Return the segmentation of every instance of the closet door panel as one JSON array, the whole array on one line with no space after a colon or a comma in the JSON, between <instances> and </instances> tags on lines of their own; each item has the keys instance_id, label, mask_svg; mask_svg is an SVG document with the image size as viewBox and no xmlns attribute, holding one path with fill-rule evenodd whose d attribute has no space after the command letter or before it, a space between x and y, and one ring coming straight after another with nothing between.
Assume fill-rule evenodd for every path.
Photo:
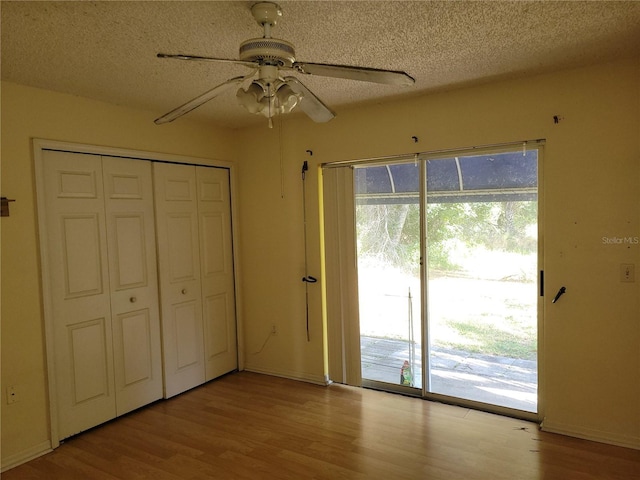
<instances>
[{"instance_id":1,"label":"closet door panel","mask_svg":"<svg viewBox=\"0 0 640 480\"><path fill-rule=\"evenodd\" d=\"M61 228L62 265L64 278L65 298L78 298L103 293L102 260L100 249L100 217L96 212L86 214L64 214L60 216Z\"/></svg>"},{"instance_id":2,"label":"closet door panel","mask_svg":"<svg viewBox=\"0 0 640 480\"><path fill-rule=\"evenodd\" d=\"M71 357L70 363L73 374L72 382L73 386L73 404L78 405L102 397L107 397L109 393L109 378L107 362L107 341L105 325L105 317L74 324L67 327Z\"/></svg>"},{"instance_id":3,"label":"closet door panel","mask_svg":"<svg viewBox=\"0 0 640 480\"><path fill-rule=\"evenodd\" d=\"M50 278L46 279L50 293L51 325L54 355L54 369L58 423L58 438L63 439L116 417L115 400L107 251L101 160L99 156L50 151L44 151L42 164L44 181L44 197L47 234L45 247Z\"/></svg>"},{"instance_id":4,"label":"closet door panel","mask_svg":"<svg viewBox=\"0 0 640 480\"><path fill-rule=\"evenodd\" d=\"M225 274L225 257L229 252L225 252L225 228L224 224L225 220L224 216L220 213L209 213L205 212L200 215L202 229L203 255L202 273L206 278Z\"/></svg>"},{"instance_id":5,"label":"closet door panel","mask_svg":"<svg viewBox=\"0 0 640 480\"><path fill-rule=\"evenodd\" d=\"M198 207L200 239L203 308L204 314L206 377L207 381L238 368L237 343L231 220L229 173L228 169L218 168L196 167L198 184Z\"/></svg>"},{"instance_id":6,"label":"closet door panel","mask_svg":"<svg viewBox=\"0 0 640 480\"><path fill-rule=\"evenodd\" d=\"M234 347L229 344L229 334L228 330L229 326L228 297L225 293L217 295L211 295L204 300L204 312L205 318L208 324L208 332L206 349L208 355L207 360L213 360L219 355L229 352Z\"/></svg>"},{"instance_id":7,"label":"closet door panel","mask_svg":"<svg viewBox=\"0 0 640 480\"><path fill-rule=\"evenodd\" d=\"M152 342L153 336L149 308L118 315L116 322L121 349L120 359L122 363L121 367L122 381L125 388L133 386L142 382L150 382L158 372L154 372L154 350Z\"/></svg>"},{"instance_id":8,"label":"closet door panel","mask_svg":"<svg viewBox=\"0 0 640 480\"><path fill-rule=\"evenodd\" d=\"M169 282L173 284L177 284L183 282L197 282L199 275L198 266L195 259L197 256L197 228L195 212L180 212L176 213L168 213L165 218L167 237L167 249L172 255L167 259L169 267L167 274Z\"/></svg>"},{"instance_id":9,"label":"closet door panel","mask_svg":"<svg viewBox=\"0 0 640 480\"><path fill-rule=\"evenodd\" d=\"M196 320L200 317L198 313L199 306L197 301L189 301L182 303L173 304L173 314L175 329L173 333L174 347L177 353L176 364L176 371L180 371L187 368L194 367L203 362L200 356L202 352L202 348L193 348L201 344L202 338L201 324Z\"/></svg>"},{"instance_id":10,"label":"closet door panel","mask_svg":"<svg viewBox=\"0 0 640 480\"><path fill-rule=\"evenodd\" d=\"M170 397L201 384L205 381L205 373L200 264L195 166L157 163L153 167L157 225L158 257L162 319L165 385L165 398Z\"/></svg>"},{"instance_id":11,"label":"closet door panel","mask_svg":"<svg viewBox=\"0 0 640 480\"><path fill-rule=\"evenodd\" d=\"M111 218L111 224L113 239L113 252L109 254L114 256L113 266L116 270L112 276L113 288L116 292L132 288L148 286L147 244L148 236L145 230L145 215L140 212L137 213L123 213L113 214Z\"/></svg>"},{"instance_id":12,"label":"closet door panel","mask_svg":"<svg viewBox=\"0 0 640 480\"><path fill-rule=\"evenodd\" d=\"M162 397L162 366L159 303L157 287L157 275L151 162L103 156L102 160L109 253L109 263L117 414L121 415Z\"/></svg>"}]
</instances>

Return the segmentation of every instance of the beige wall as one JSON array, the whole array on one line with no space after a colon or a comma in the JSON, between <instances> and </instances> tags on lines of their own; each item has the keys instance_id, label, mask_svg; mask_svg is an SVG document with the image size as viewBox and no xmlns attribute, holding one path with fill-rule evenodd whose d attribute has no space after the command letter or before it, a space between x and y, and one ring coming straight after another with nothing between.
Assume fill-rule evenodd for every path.
<instances>
[{"instance_id":1,"label":"beige wall","mask_svg":"<svg viewBox=\"0 0 640 480\"><path fill-rule=\"evenodd\" d=\"M137 111L67 95L2 82L1 167L1 194L17 201L10 206L11 216L2 218L1 245L1 301L2 369L1 376L2 466L31 453L37 453L48 445L48 408L40 279L32 140L36 138L192 156L220 160L232 160L234 156L231 131L183 120L169 125L155 126L153 113ZM16 386L18 402L7 406L5 391L8 385Z\"/></svg>"},{"instance_id":2,"label":"beige wall","mask_svg":"<svg viewBox=\"0 0 640 480\"><path fill-rule=\"evenodd\" d=\"M305 159L311 164L307 180L310 275L320 276L320 258L318 237L317 166L324 162L545 138L543 165L544 239L547 294L544 309L544 363L543 404L546 429L640 447L640 274L635 284L619 282L620 263L634 263L640 269L640 245L604 245L602 237L640 237L640 63L636 60L562 72L426 96L389 105L374 105L341 112L331 123L316 125L299 116L285 121L281 135L265 125L241 132L239 163L241 218L240 252L243 270L242 284L247 368L317 381L323 377L320 295L319 284L310 286L311 342L306 341L303 269L301 165ZM561 285L567 286L567 293L557 305L549 302ZM270 325L277 324L279 335L268 338ZM554 114L563 117L557 125L553 120ZM420 138L416 145L411 136Z\"/></svg>"},{"instance_id":3,"label":"beige wall","mask_svg":"<svg viewBox=\"0 0 640 480\"><path fill-rule=\"evenodd\" d=\"M640 245L604 245L602 236L640 236L640 61L634 60L425 96L416 99L344 110L332 122L318 126L297 115L285 120L282 132L262 126L238 132L217 129L186 120L163 127L153 126L152 114L12 84L2 84L2 194L18 200L11 207L11 217L2 220L2 463L42 449L49 439L43 330L36 227L32 137L238 161L239 219L237 246L240 258L245 362L253 370L321 382L324 372L319 283L310 286L310 342L306 336L305 317L304 264L301 167L305 159L311 164L307 177L309 274L319 277L318 164L331 161L542 138L547 139L544 155L544 260L548 287L544 313L545 425L552 430L640 447L640 271L636 284L619 283L619 264L632 262L640 269ZM17 385L21 401L6 405L5 386ZM549 299L562 284L568 289L561 302L552 305ZM558 125L553 123L554 114L564 117ZM275 323L279 334L268 336Z\"/></svg>"}]
</instances>

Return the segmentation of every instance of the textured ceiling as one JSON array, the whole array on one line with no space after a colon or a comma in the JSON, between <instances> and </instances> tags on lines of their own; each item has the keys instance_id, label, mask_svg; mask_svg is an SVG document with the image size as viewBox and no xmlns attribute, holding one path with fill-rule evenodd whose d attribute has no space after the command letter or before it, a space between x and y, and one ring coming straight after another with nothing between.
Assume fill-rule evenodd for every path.
<instances>
[{"instance_id":1,"label":"textured ceiling","mask_svg":"<svg viewBox=\"0 0 640 480\"><path fill-rule=\"evenodd\" d=\"M301 81L339 115L342 107L360 102L374 102L504 78L509 78L640 55L640 2L582 1L446 1L374 1L279 1L284 15L271 33L294 44L298 61L355 65L406 71L417 80L414 87L387 86L355 81L304 76ZM151 111L150 121L229 78L248 73L243 66L155 58L158 52L237 58L240 42L263 35L250 13L251 1L65 1L59 2L1 1L2 79L14 82ZM226 92L188 115L233 128L264 122L264 117L251 115L236 103L234 92Z\"/></svg>"}]
</instances>

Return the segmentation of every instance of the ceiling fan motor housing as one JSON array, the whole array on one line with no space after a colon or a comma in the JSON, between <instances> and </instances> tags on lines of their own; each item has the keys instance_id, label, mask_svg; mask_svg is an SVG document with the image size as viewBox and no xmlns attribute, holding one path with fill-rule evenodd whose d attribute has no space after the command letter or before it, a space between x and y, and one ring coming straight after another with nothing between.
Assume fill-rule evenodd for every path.
<instances>
[{"instance_id":1,"label":"ceiling fan motor housing","mask_svg":"<svg viewBox=\"0 0 640 480\"><path fill-rule=\"evenodd\" d=\"M273 65L284 67L291 67L295 60L295 53L294 46L290 43L280 39L272 38L254 38L241 43L239 51L239 60L256 62L260 64Z\"/></svg>"}]
</instances>

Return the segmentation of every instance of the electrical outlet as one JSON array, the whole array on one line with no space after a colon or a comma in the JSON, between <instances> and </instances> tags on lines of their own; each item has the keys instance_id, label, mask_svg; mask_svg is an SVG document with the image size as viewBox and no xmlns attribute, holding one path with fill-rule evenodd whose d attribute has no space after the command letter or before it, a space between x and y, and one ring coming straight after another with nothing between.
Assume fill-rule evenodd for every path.
<instances>
[{"instance_id":1,"label":"electrical outlet","mask_svg":"<svg viewBox=\"0 0 640 480\"><path fill-rule=\"evenodd\" d=\"M635 282L635 264L620 264L620 282Z\"/></svg>"},{"instance_id":2,"label":"electrical outlet","mask_svg":"<svg viewBox=\"0 0 640 480\"><path fill-rule=\"evenodd\" d=\"M16 388L13 386L8 386L6 390L7 400L7 404L12 404L17 402L17 395Z\"/></svg>"},{"instance_id":3,"label":"electrical outlet","mask_svg":"<svg viewBox=\"0 0 640 480\"><path fill-rule=\"evenodd\" d=\"M271 330L271 334L275 336L276 334L277 336L277 328L275 324L273 326L272 324Z\"/></svg>"}]
</instances>

